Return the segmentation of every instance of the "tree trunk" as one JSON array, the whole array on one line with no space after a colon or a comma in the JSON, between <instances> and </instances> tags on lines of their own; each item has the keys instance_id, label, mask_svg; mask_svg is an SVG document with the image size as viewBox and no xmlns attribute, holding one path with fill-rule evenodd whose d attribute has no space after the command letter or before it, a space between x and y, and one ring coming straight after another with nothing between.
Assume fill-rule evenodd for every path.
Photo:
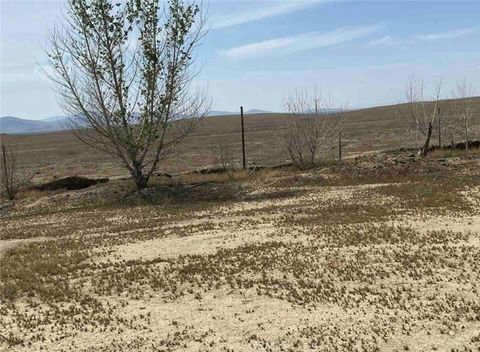
<instances>
[{"instance_id":1,"label":"tree trunk","mask_svg":"<svg viewBox=\"0 0 480 352\"><path fill-rule=\"evenodd\" d=\"M131 173L138 190L141 190L147 187L148 183L149 177L145 175L142 169L139 165L134 165L134 167Z\"/></svg>"},{"instance_id":2,"label":"tree trunk","mask_svg":"<svg viewBox=\"0 0 480 352\"><path fill-rule=\"evenodd\" d=\"M428 155L429 147L433 129L433 124L430 122L429 122L425 141L424 145L421 151L421 155L422 157L426 157Z\"/></svg>"},{"instance_id":3,"label":"tree trunk","mask_svg":"<svg viewBox=\"0 0 480 352\"><path fill-rule=\"evenodd\" d=\"M468 151L469 147L469 138L468 129L468 125L469 124L465 123L465 151L469 152Z\"/></svg>"},{"instance_id":4,"label":"tree trunk","mask_svg":"<svg viewBox=\"0 0 480 352\"><path fill-rule=\"evenodd\" d=\"M146 188L148 184L148 179L144 177L140 177L142 178L135 178L134 180L136 184L137 188L137 190L141 190Z\"/></svg>"},{"instance_id":5,"label":"tree trunk","mask_svg":"<svg viewBox=\"0 0 480 352\"><path fill-rule=\"evenodd\" d=\"M13 170L12 170L15 166L13 162L9 162L7 158L7 152L5 146L6 145L2 145L2 159L3 163L2 174L2 183L5 191L9 200L15 200L15 193L13 181Z\"/></svg>"}]
</instances>

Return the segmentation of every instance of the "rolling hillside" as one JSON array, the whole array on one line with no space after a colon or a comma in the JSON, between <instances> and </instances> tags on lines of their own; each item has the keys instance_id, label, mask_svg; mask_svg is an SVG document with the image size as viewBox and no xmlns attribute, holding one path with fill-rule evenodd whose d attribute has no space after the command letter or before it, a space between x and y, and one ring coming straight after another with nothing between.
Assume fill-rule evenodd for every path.
<instances>
[{"instance_id":1,"label":"rolling hillside","mask_svg":"<svg viewBox=\"0 0 480 352\"><path fill-rule=\"evenodd\" d=\"M22 119L17 117L9 116L0 117L0 133L15 134L26 134L48 132L62 130L64 129L63 119L41 120L36 120Z\"/></svg>"},{"instance_id":2,"label":"rolling hillside","mask_svg":"<svg viewBox=\"0 0 480 352\"><path fill-rule=\"evenodd\" d=\"M16 143L22 155L23 162L33 168L41 175L51 175L98 174L108 176L125 174L123 168L109 156L84 145L68 131L56 131L56 132L28 135L4 136L5 141ZM407 132L405 120L400 117L398 105L391 105L351 111L346 116L343 137L344 153L352 155L369 151L412 146L413 142ZM174 154L160 165L161 170L167 172L184 171L215 164L219 148L229 146L240 163L241 157L240 119L236 115L210 117L206 118L195 132L179 145ZM280 133L289 117L287 114L271 113L267 114L248 114L245 119L247 162L262 165L272 165L288 161L288 156L282 147ZM452 101L446 100L439 104L443 116L451 114ZM478 122L475 130L471 138L480 139L478 127L480 123ZM436 128L431 142L436 145L437 137Z\"/></svg>"},{"instance_id":3,"label":"rolling hillside","mask_svg":"<svg viewBox=\"0 0 480 352\"><path fill-rule=\"evenodd\" d=\"M58 131L68 129L68 116L55 116L49 117L39 120L26 119L10 116L6 116L4 117L0 117L0 133L11 134L31 134ZM238 112L222 111L213 110L209 112L208 116L229 116L238 115ZM256 109L252 109L245 112L246 115L270 113L267 111Z\"/></svg>"}]
</instances>

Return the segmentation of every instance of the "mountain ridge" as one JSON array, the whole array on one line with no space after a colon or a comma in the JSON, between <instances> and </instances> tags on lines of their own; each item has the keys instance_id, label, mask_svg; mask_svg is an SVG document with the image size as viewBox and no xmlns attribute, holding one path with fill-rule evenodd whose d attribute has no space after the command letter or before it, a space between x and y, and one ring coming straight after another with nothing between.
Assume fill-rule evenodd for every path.
<instances>
[{"instance_id":1,"label":"mountain ridge","mask_svg":"<svg viewBox=\"0 0 480 352\"><path fill-rule=\"evenodd\" d=\"M11 134L29 134L47 132L64 130L66 128L58 121L46 121L38 120L24 119L12 116L4 116L0 118L0 133Z\"/></svg>"},{"instance_id":2,"label":"mountain ridge","mask_svg":"<svg viewBox=\"0 0 480 352\"><path fill-rule=\"evenodd\" d=\"M2 116L0 119L0 133L5 134L31 134L49 132L60 131L68 129L67 124L68 116L52 116L37 120L21 118L13 116ZM216 110L211 110L207 116L211 117L216 116L238 116L240 112L235 112ZM270 113L270 112L258 109L250 109L244 113L247 114L255 114Z\"/></svg>"}]
</instances>

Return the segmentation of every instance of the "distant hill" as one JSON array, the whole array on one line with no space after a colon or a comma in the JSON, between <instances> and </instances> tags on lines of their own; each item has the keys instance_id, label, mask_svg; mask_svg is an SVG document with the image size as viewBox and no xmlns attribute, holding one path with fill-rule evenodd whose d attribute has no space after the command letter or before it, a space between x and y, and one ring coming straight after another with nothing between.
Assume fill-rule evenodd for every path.
<instances>
[{"instance_id":1,"label":"distant hill","mask_svg":"<svg viewBox=\"0 0 480 352\"><path fill-rule=\"evenodd\" d=\"M68 125L69 116L53 116L38 120L25 119L12 116L0 117L0 133L9 134L29 134L49 132L65 130ZM209 112L208 116L238 116L239 112L222 111L218 110L213 110ZM264 114L270 112L257 109L250 109L244 113L247 114Z\"/></svg>"},{"instance_id":2,"label":"distant hill","mask_svg":"<svg viewBox=\"0 0 480 352\"><path fill-rule=\"evenodd\" d=\"M258 109L250 109L246 111L245 114L261 114L272 113L271 111L267 111Z\"/></svg>"},{"instance_id":3,"label":"distant hill","mask_svg":"<svg viewBox=\"0 0 480 352\"><path fill-rule=\"evenodd\" d=\"M49 117L46 118L40 120L42 121L49 122L63 122L67 121L68 117L66 116L53 116Z\"/></svg>"},{"instance_id":4,"label":"distant hill","mask_svg":"<svg viewBox=\"0 0 480 352\"><path fill-rule=\"evenodd\" d=\"M108 154L92 150L67 131L37 133L31 136L19 135L9 136L19 147L23 160L33 168L44 170L47 164L54 165L60 174L69 174L73 170L91 170L93 159L96 165L109 165L104 170L109 170L113 167L112 175L123 175L124 169L112 165L112 157ZM399 105L373 107L348 111L344 118L344 128L342 132L345 155L355 155L376 150L397 149L404 147L411 147L415 145L406 127L406 121L399 113ZM162 172L171 173L186 171L210 166L219 147L226 145L232 146L232 155L236 162L241 163L241 126L238 115L210 116L184 142L180 143L174 154L162 168ZM276 165L287 162L289 158L279 137L292 117L282 112L269 114L248 114L245 119L246 149L247 160L259 165ZM453 105L451 100L441 100L438 105L442 116L451 116ZM480 139L480 127L477 123L472 130L472 139ZM438 144L438 131L435 127L431 145ZM450 142L450 136L447 132L443 138L445 144ZM462 136L457 135L454 142L458 142ZM480 96L477 101L480 108ZM48 153L44 152L48 147Z\"/></svg>"},{"instance_id":5,"label":"distant hill","mask_svg":"<svg viewBox=\"0 0 480 352\"><path fill-rule=\"evenodd\" d=\"M237 112L225 111L211 110L208 115L209 116L222 116L237 115L237 117L240 113L240 111ZM273 112L257 109L251 109L243 112L245 113L243 114L262 114L271 113Z\"/></svg>"},{"instance_id":6,"label":"distant hill","mask_svg":"<svg viewBox=\"0 0 480 352\"><path fill-rule=\"evenodd\" d=\"M238 113L227 111L211 110L208 114L208 116L221 116L236 115L240 113Z\"/></svg>"},{"instance_id":7,"label":"distant hill","mask_svg":"<svg viewBox=\"0 0 480 352\"><path fill-rule=\"evenodd\" d=\"M6 116L4 117L0 117L0 133L13 134L26 134L47 132L63 130L64 126L60 120L49 121L43 120L34 120L24 119L16 117L10 116Z\"/></svg>"}]
</instances>

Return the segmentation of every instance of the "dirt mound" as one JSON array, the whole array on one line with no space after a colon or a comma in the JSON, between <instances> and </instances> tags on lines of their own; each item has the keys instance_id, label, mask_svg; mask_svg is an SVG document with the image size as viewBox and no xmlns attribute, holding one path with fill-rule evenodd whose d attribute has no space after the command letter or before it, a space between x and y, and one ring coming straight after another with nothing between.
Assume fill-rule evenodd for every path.
<instances>
[{"instance_id":1,"label":"dirt mound","mask_svg":"<svg viewBox=\"0 0 480 352\"><path fill-rule=\"evenodd\" d=\"M108 178L92 179L86 177L76 176L70 176L64 178L56 179L38 186L34 187L34 189L42 191L67 189L68 190L76 190L86 188L96 184L108 182Z\"/></svg>"},{"instance_id":2,"label":"dirt mound","mask_svg":"<svg viewBox=\"0 0 480 352\"><path fill-rule=\"evenodd\" d=\"M464 142L460 142L458 143L450 144L442 147L434 146L431 147L430 150L436 150L438 149L449 150L453 149L458 150L465 150L466 148L466 143ZM468 147L471 148L480 148L480 140L473 140L468 142Z\"/></svg>"}]
</instances>

